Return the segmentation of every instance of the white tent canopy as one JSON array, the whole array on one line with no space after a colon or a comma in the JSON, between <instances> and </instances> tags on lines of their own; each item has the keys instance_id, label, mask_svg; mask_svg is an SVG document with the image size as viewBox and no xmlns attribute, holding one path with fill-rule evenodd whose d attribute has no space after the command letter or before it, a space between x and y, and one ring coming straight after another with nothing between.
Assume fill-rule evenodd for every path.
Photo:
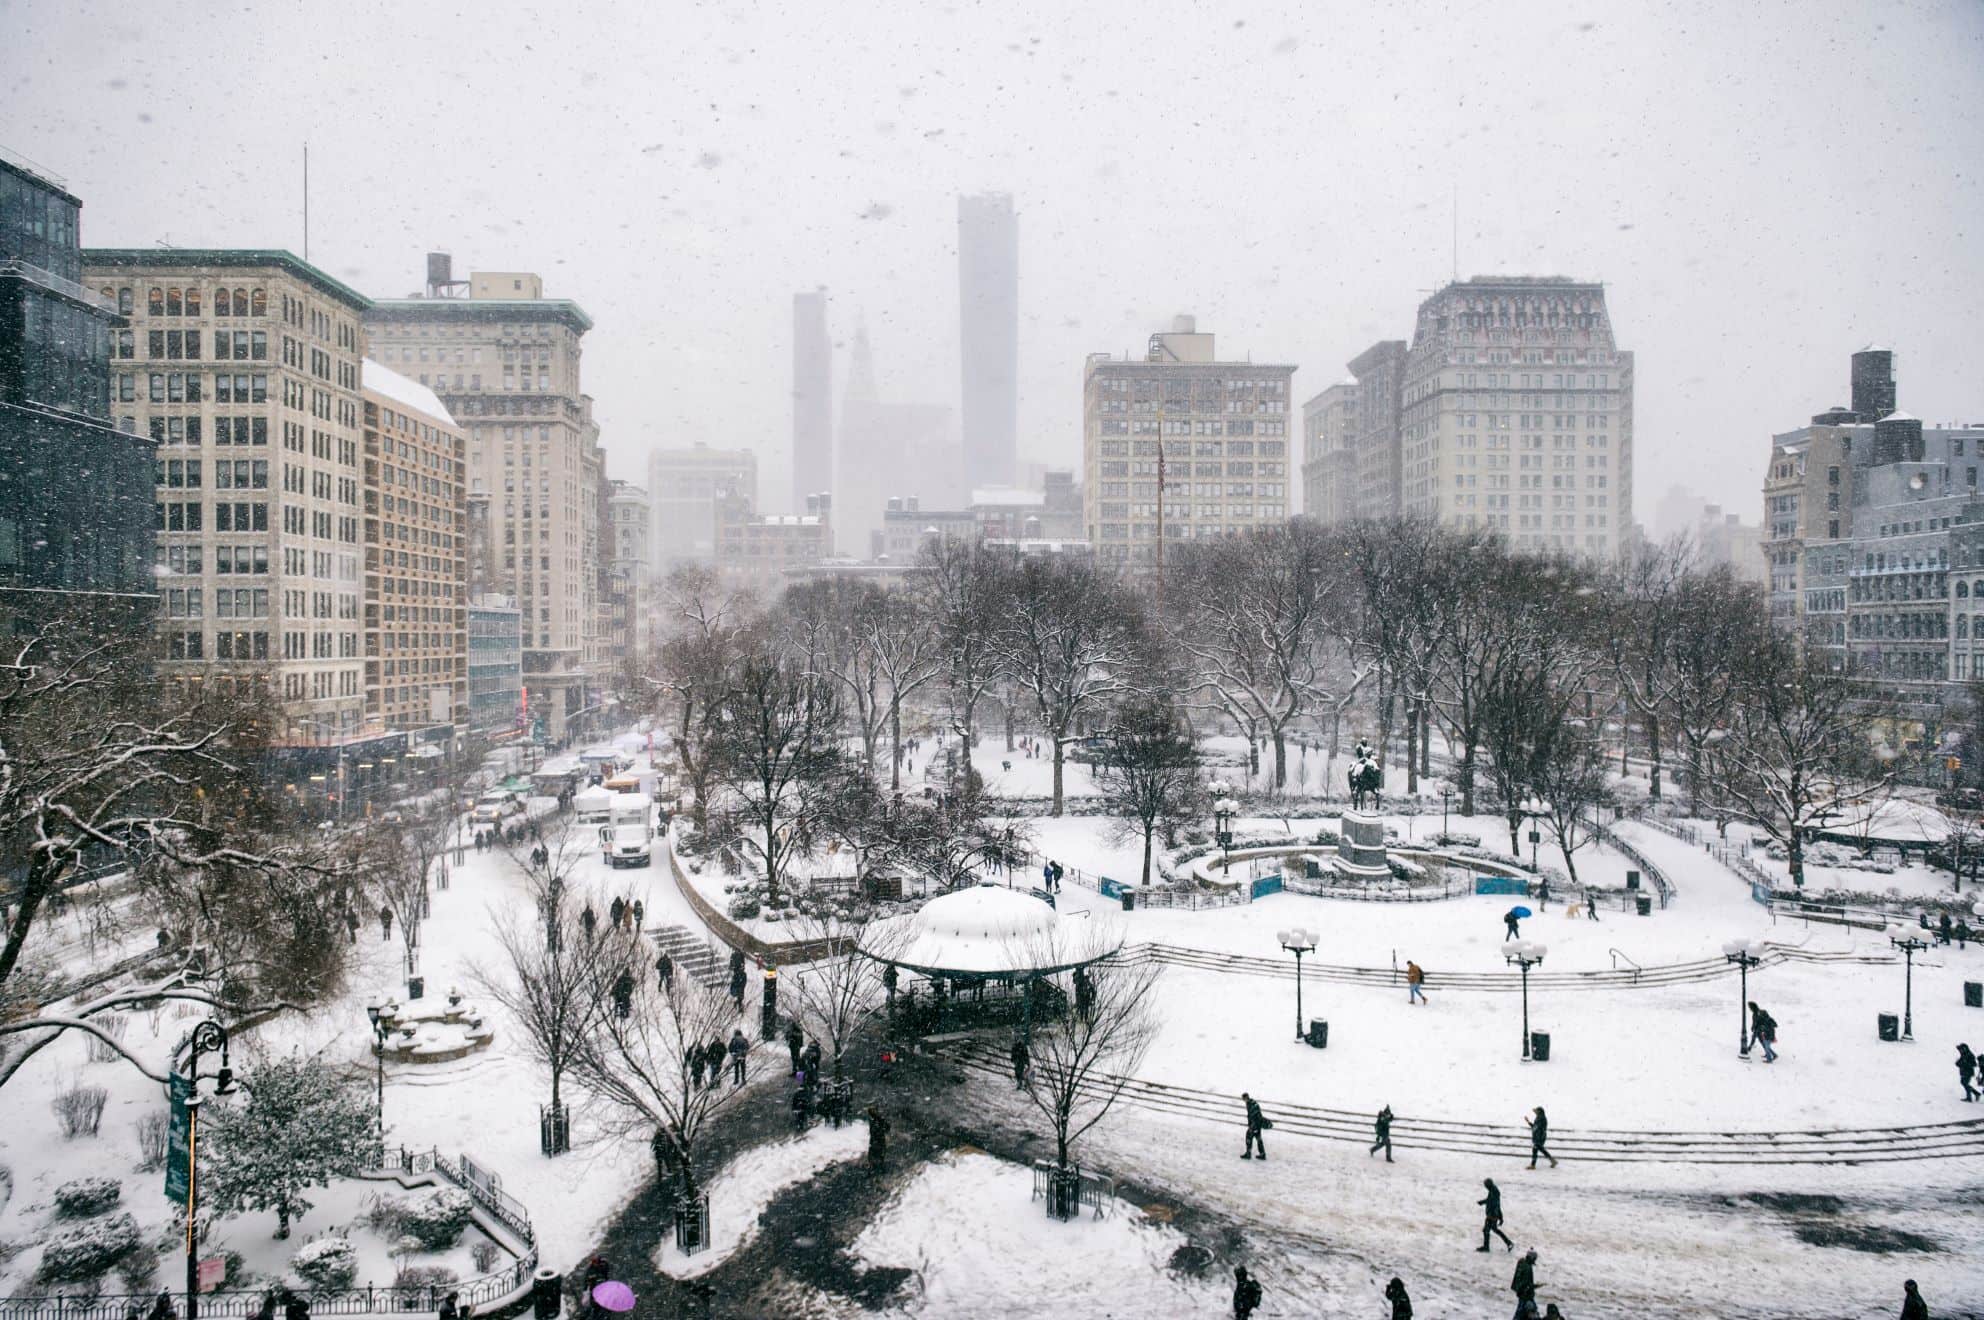
<instances>
[{"instance_id":1,"label":"white tent canopy","mask_svg":"<svg viewBox=\"0 0 1984 1320\"><path fill-rule=\"evenodd\" d=\"M1017 978L1050 974L1095 962L1116 953L1123 943L1119 932L1086 920L1075 933L1052 906L1022 891L985 885L961 890L932 899L917 911L874 923L861 935L860 950L877 960L929 975Z\"/></svg>"}]
</instances>

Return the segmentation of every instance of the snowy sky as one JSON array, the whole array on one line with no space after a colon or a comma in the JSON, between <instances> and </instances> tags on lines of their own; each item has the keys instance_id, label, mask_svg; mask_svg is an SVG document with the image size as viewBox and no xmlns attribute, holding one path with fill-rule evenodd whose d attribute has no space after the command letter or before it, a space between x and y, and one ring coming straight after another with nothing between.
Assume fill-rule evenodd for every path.
<instances>
[{"instance_id":1,"label":"snowy sky","mask_svg":"<svg viewBox=\"0 0 1984 1320\"><path fill-rule=\"evenodd\" d=\"M1082 355L1130 350L1180 310L1219 336L1222 356L1298 363L1297 396L1321 391L1370 340L1409 336L1418 300L1451 273L1456 194L1460 273L1559 273L1605 280L1621 345L1638 351L1638 517L1677 481L1756 517L1767 436L1846 396L1847 354L1871 339L1897 348L1902 406L1929 419L1984 420L1974 308L1984 275L1984 7L1974 3L1580 3L1197 4L1166 0L1060 3L462 4L390 2L136 5L95 0L0 0L0 142L68 179L90 243L301 247L301 144L311 142L311 259L368 293L396 297L419 287L428 248L452 250L458 269L532 269L594 316L585 370L617 476L639 476L649 446L700 441L757 448L769 493L788 488L791 292L826 285L837 342L866 318L885 398L957 405L956 194L1010 189L1021 212L1021 454L1078 463Z\"/></svg>"}]
</instances>

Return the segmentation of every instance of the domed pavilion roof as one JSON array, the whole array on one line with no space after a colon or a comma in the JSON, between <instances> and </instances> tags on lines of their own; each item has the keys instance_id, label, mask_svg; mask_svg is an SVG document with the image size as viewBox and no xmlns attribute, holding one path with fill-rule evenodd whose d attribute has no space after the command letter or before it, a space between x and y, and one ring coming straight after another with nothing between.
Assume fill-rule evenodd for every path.
<instances>
[{"instance_id":1,"label":"domed pavilion roof","mask_svg":"<svg viewBox=\"0 0 1984 1320\"><path fill-rule=\"evenodd\" d=\"M1070 923L1044 901L1019 890L983 885L935 897L915 912L873 923L862 935L859 947L870 957L914 971L932 974L992 976L1047 974L1098 961L1121 947L1121 937L1089 922Z\"/></svg>"}]
</instances>

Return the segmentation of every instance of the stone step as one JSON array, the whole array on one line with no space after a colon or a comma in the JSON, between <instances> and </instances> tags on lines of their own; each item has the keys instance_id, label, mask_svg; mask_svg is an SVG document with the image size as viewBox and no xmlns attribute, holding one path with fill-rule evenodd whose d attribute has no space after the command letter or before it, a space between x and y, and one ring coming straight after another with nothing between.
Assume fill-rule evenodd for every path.
<instances>
[{"instance_id":1,"label":"stone step","mask_svg":"<svg viewBox=\"0 0 1984 1320\"><path fill-rule=\"evenodd\" d=\"M702 984L713 986L727 985L729 976L727 951L721 949L711 941L681 925L649 927L646 932L659 951L665 950L673 960L678 972L686 972Z\"/></svg>"}]
</instances>

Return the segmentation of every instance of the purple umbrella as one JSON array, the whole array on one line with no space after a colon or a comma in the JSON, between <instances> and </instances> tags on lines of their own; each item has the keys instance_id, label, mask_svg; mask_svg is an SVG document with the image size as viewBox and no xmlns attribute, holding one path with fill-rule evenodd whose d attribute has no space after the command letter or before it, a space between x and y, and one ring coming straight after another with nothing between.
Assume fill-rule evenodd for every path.
<instances>
[{"instance_id":1,"label":"purple umbrella","mask_svg":"<svg viewBox=\"0 0 1984 1320\"><path fill-rule=\"evenodd\" d=\"M609 1280L595 1286L591 1294L592 1300L603 1310L614 1313L626 1313L635 1310L636 1297L632 1289L624 1282Z\"/></svg>"}]
</instances>

